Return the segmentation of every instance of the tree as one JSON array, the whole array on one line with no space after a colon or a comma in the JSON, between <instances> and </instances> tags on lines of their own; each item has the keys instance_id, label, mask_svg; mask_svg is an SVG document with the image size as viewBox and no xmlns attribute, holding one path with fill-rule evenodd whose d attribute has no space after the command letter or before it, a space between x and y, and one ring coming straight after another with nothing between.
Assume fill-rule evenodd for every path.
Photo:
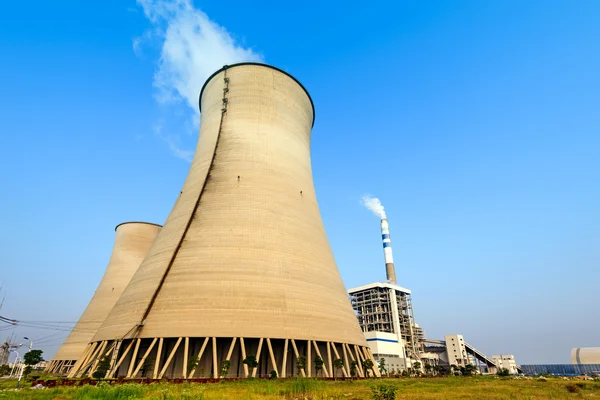
<instances>
[{"instance_id":1,"label":"tree","mask_svg":"<svg viewBox=\"0 0 600 400\"><path fill-rule=\"evenodd\" d=\"M357 374L357 369L358 363L354 360L350 362L350 373L352 377L355 377Z\"/></svg>"},{"instance_id":2,"label":"tree","mask_svg":"<svg viewBox=\"0 0 600 400\"><path fill-rule=\"evenodd\" d=\"M227 375L230 368L231 364L230 360L223 360L223 363L222 361L220 371L220 375L223 379Z\"/></svg>"},{"instance_id":3,"label":"tree","mask_svg":"<svg viewBox=\"0 0 600 400\"><path fill-rule=\"evenodd\" d=\"M381 384L379 385L371 387L372 393L372 400L396 400L396 392L398 389L392 385Z\"/></svg>"},{"instance_id":4,"label":"tree","mask_svg":"<svg viewBox=\"0 0 600 400\"><path fill-rule=\"evenodd\" d=\"M416 376L419 376L421 373L421 363L418 361L416 361L413 365L413 371Z\"/></svg>"},{"instance_id":5,"label":"tree","mask_svg":"<svg viewBox=\"0 0 600 400\"><path fill-rule=\"evenodd\" d=\"M189 357L189 358L187 366L187 375L189 379L189 377L192 371L196 369L198 365L198 360L196 356L193 355Z\"/></svg>"},{"instance_id":6,"label":"tree","mask_svg":"<svg viewBox=\"0 0 600 400\"><path fill-rule=\"evenodd\" d=\"M304 356L299 356L296 362L296 367L299 373L300 373L300 371L305 369L306 367L306 357Z\"/></svg>"},{"instance_id":7,"label":"tree","mask_svg":"<svg viewBox=\"0 0 600 400\"><path fill-rule=\"evenodd\" d=\"M274 370L273 369L270 373L269 378L270 379L272 380L277 379L278 376L276 371Z\"/></svg>"},{"instance_id":8,"label":"tree","mask_svg":"<svg viewBox=\"0 0 600 400\"><path fill-rule=\"evenodd\" d=\"M319 356L317 355L314 359L315 371L317 376L319 376L320 371L323 369L324 360Z\"/></svg>"},{"instance_id":9,"label":"tree","mask_svg":"<svg viewBox=\"0 0 600 400\"><path fill-rule=\"evenodd\" d=\"M146 373L152 369L154 363L153 359L149 358L146 358L143 363L141 369L143 379L146 375Z\"/></svg>"},{"instance_id":10,"label":"tree","mask_svg":"<svg viewBox=\"0 0 600 400\"><path fill-rule=\"evenodd\" d=\"M388 371L387 371L385 363L385 359L384 358L380 358L378 362L379 366L378 366L381 373L383 374L387 374Z\"/></svg>"},{"instance_id":11,"label":"tree","mask_svg":"<svg viewBox=\"0 0 600 400\"><path fill-rule=\"evenodd\" d=\"M3 364L5 365L0 365L0 377L7 375L10 373L11 369L8 364Z\"/></svg>"},{"instance_id":12,"label":"tree","mask_svg":"<svg viewBox=\"0 0 600 400\"><path fill-rule=\"evenodd\" d=\"M471 376L475 373L476 369L476 367L472 364L467 364L465 367L461 368L461 371L462 375L467 376Z\"/></svg>"},{"instance_id":13,"label":"tree","mask_svg":"<svg viewBox=\"0 0 600 400\"><path fill-rule=\"evenodd\" d=\"M510 373L508 369L500 367L499 369L498 367L497 375L505 377L510 375Z\"/></svg>"},{"instance_id":14,"label":"tree","mask_svg":"<svg viewBox=\"0 0 600 400\"><path fill-rule=\"evenodd\" d=\"M428 375L430 374L433 368L431 364L426 363L424 366L425 373Z\"/></svg>"},{"instance_id":15,"label":"tree","mask_svg":"<svg viewBox=\"0 0 600 400\"><path fill-rule=\"evenodd\" d=\"M366 359L362 361L362 365L363 369L364 370L367 377L370 375L370 372L373 368L374 364L372 360L370 359Z\"/></svg>"},{"instance_id":16,"label":"tree","mask_svg":"<svg viewBox=\"0 0 600 400\"><path fill-rule=\"evenodd\" d=\"M42 356L43 352L42 350L31 350L25 354L23 358L23 361L26 366L25 370L24 371L25 375L28 375L31 371L32 367L37 364L43 360Z\"/></svg>"},{"instance_id":17,"label":"tree","mask_svg":"<svg viewBox=\"0 0 600 400\"><path fill-rule=\"evenodd\" d=\"M243 360L243 364L245 364L248 366L249 370L249 376L252 376L253 370L258 366L258 362L255 356L253 355L249 355Z\"/></svg>"},{"instance_id":18,"label":"tree","mask_svg":"<svg viewBox=\"0 0 600 400\"><path fill-rule=\"evenodd\" d=\"M460 373L460 369L456 364L455 366L454 364L450 366L450 371L453 375L458 376Z\"/></svg>"},{"instance_id":19,"label":"tree","mask_svg":"<svg viewBox=\"0 0 600 400\"><path fill-rule=\"evenodd\" d=\"M110 357L106 354L99 362L96 369L92 374L93 379L101 379L105 378L106 375L110 368L111 361Z\"/></svg>"},{"instance_id":20,"label":"tree","mask_svg":"<svg viewBox=\"0 0 600 400\"><path fill-rule=\"evenodd\" d=\"M336 372L340 372L338 371L343 368L344 364L342 359L340 358L338 358L333 361L333 365L335 369ZM337 376L337 375L334 371L334 380Z\"/></svg>"}]
</instances>

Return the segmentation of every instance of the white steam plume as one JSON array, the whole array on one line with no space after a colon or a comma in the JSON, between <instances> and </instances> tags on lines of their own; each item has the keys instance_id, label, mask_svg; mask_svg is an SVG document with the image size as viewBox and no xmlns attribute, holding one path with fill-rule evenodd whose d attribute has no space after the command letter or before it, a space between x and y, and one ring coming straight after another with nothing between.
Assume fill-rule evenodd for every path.
<instances>
[{"instance_id":1,"label":"white steam plume","mask_svg":"<svg viewBox=\"0 0 600 400\"><path fill-rule=\"evenodd\" d=\"M363 205L381 219L386 219L386 214L383 206L378 198L375 198L370 195L364 195L361 200L361 204Z\"/></svg>"},{"instance_id":2,"label":"white steam plume","mask_svg":"<svg viewBox=\"0 0 600 400\"><path fill-rule=\"evenodd\" d=\"M185 103L189 108L186 113L191 120L185 124L196 133L199 121L198 98L202 85L209 76L224 65L247 61L262 61L262 56L251 49L240 46L224 27L220 26L213 21L202 11L194 7L192 0L136 0L142 8L146 17L152 23L152 28L133 41L134 52L139 53L141 43L158 40L160 44L160 56L152 84L156 89L156 98L159 103ZM173 144L181 141L178 135L159 136L173 149ZM190 150L178 149L173 153L188 154Z\"/></svg>"}]
</instances>

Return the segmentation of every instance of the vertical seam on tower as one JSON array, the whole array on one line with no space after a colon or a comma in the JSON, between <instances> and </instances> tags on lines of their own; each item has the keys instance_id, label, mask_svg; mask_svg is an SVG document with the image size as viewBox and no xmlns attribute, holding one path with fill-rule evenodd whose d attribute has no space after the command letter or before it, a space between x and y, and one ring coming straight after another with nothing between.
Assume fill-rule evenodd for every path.
<instances>
[{"instance_id":1,"label":"vertical seam on tower","mask_svg":"<svg viewBox=\"0 0 600 400\"><path fill-rule=\"evenodd\" d=\"M221 114L217 136L210 164L208 169L201 189L189 219L186 225L179 241L176 247L164 273L148 305L138 326L139 328L143 327L150 312L172 266L180 248L191 225L193 219L197 210L203 193L206 187L209 176L214 164L223 124L224 117L227 111L228 102L227 95L229 91L229 79L227 76L227 65L224 68L224 84L223 93Z\"/></svg>"}]
</instances>

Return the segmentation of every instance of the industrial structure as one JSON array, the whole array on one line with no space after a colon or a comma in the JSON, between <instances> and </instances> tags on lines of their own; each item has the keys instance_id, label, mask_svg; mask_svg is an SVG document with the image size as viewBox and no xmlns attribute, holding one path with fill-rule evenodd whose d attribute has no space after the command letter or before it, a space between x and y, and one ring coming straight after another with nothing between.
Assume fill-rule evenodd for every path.
<instances>
[{"instance_id":1,"label":"industrial structure","mask_svg":"<svg viewBox=\"0 0 600 400\"><path fill-rule=\"evenodd\" d=\"M142 222L128 222L115 226L115 238L112 253L103 277L88 305L66 339L45 369L50 372L62 374L68 373L82 355L86 347L98 330L121 295L150 248L161 228L160 225Z\"/></svg>"},{"instance_id":2,"label":"industrial structure","mask_svg":"<svg viewBox=\"0 0 600 400\"><path fill-rule=\"evenodd\" d=\"M396 284L396 276L389 227L387 218L381 218L381 230L387 283L374 283L350 289L348 291L352 305L362 331L376 360L385 359L386 365L397 370L403 370L411 367L412 363L421 359L420 355L423 351L423 332L415 321L411 297L411 291Z\"/></svg>"},{"instance_id":3,"label":"industrial structure","mask_svg":"<svg viewBox=\"0 0 600 400\"><path fill-rule=\"evenodd\" d=\"M374 283L348 290L350 300L358 319L361 329L377 360L384 358L388 367L398 370L402 370L411 367L411 361L418 361L423 350L423 333L419 326L415 323L410 290L401 287L392 283Z\"/></svg>"},{"instance_id":4,"label":"industrial structure","mask_svg":"<svg viewBox=\"0 0 600 400\"><path fill-rule=\"evenodd\" d=\"M0 365L4 365L8 364L10 353L16 350L22 346L22 344L15 343L12 337L8 337L5 341L5 342L0 345Z\"/></svg>"},{"instance_id":5,"label":"industrial structure","mask_svg":"<svg viewBox=\"0 0 600 400\"><path fill-rule=\"evenodd\" d=\"M367 371L360 366L367 360L375 362L350 305L321 220L313 182L310 157L310 141L314 115L313 103L306 89L292 76L274 67L253 62L224 66L207 80L200 93L201 125L197 149L181 193L157 238L121 296L87 346L69 376L81 376L95 370L100 360L108 356L111 365L107 377L173 377L178 378L266 376L272 374L282 377L294 375L330 377L334 375L333 361L343 359L342 375L349 377L354 370L360 377L369 373L379 376L377 368Z\"/></svg>"},{"instance_id":6,"label":"industrial structure","mask_svg":"<svg viewBox=\"0 0 600 400\"><path fill-rule=\"evenodd\" d=\"M514 355L492 355L492 359L496 366L496 370L504 369L508 371L508 373L512 375L520 373L520 366L516 363Z\"/></svg>"},{"instance_id":7,"label":"industrial structure","mask_svg":"<svg viewBox=\"0 0 600 400\"><path fill-rule=\"evenodd\" d=\"M425 364L433 366L454 366L458 368L473 364L479 372L496 373L499 368L507 368L512 373L517 373L518 367L513 356L495 356L490 358L466 342L463 336L458 334L446 335L444 340L426 339L423 331L415 320L410 290L397 285L396 274L393 257L389 224L382 207L378 214L381 218L381 230L387 283L378 282L354 288L348 290L349 297L360 326L374 356L378 361L383 359L387 369L401 371L417 368Z\"/></svg>"}]
</instances>

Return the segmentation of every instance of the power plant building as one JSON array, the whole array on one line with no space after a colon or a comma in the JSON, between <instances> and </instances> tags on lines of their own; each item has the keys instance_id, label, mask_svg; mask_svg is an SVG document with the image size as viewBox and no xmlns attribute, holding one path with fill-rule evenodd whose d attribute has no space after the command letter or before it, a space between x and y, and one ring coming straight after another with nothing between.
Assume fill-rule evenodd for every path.
<instances>
[{"instance_id":1,"label":"power plant building","mask_svg":"<svg viewBox=\"0 0 600 400\"><path fill-rule=\"evenodd\" d=\"M510 365L509 371L516 373L519 368L512 357L512 361L501 359L491 359L465 341L462 335L454 334L445 336L444 340L436 340L426 339L424 333L415 320L410 290L396 284L396 273L393 258L389 224L386 215L381 210L381 231L387 282L383 283L378 282L350 289L348 292L357 320L374 356L378 361L383 359L388 370L403 371L418 365L465 367L470 364L475 366L481 372L496 373L499 364Z\"/></svg>"},{"instance_id":2,"label":"power plant building","mask_svg":"<svg viewBox=\"0 0 600 400\"><path fill-rule=\"evenodd\" d=\"M420 355L423 350L423 332L415 322L413 312L410 290L391 283L375 283L347 290L363 333L376 359L384 358L389 369L402 370L411 367L411 360L416 361L420 359Z\"/></svg>"},{"instance_id":3,"label":"power plant building","mask_svg":"<svg viewBox=\"0 0 600 400\"><path fill-rule=\"evenodd\" d=\"M222 67L205 82L200 95L201 123L199 139L194 158L182 190L160 233L126 288L72 370L70 376L81 376L95 370L100 358L111 357L111 367L106 377L189 378L267 376L273 372L281 377L296 375L333 377L333 360L343 359L342 375L349 376L356 362L359 376L367 374L360 366L365 360L375 361L351 307L322 223L313 182L310 155L311 130L314 122L314 107L308 92L294 77L278 69L264 64L244 63ZM258 361L256 369L244 361L253 357ZM303 368L297 368L298 360L306 360ZM316 369L318 358L323 360L322 368ZM375 367L371 374L380 375Z\"/></svg>"},{"instance_id":4,"label":"power plant building","mask_svg":"<svg viewBox=\"0 0 600 400\"><path fill-rule=\"evenodd\" d=\"M146 255L161 228L159 225L141 222L129 222L118 225L115 229L115 238L112 253L103 277L88 305L66 339L47 366L47 371L55 373L68 373L82 355L88 344L96 333L123 292L135 272Z\"/></svg>"}]
</instances>

